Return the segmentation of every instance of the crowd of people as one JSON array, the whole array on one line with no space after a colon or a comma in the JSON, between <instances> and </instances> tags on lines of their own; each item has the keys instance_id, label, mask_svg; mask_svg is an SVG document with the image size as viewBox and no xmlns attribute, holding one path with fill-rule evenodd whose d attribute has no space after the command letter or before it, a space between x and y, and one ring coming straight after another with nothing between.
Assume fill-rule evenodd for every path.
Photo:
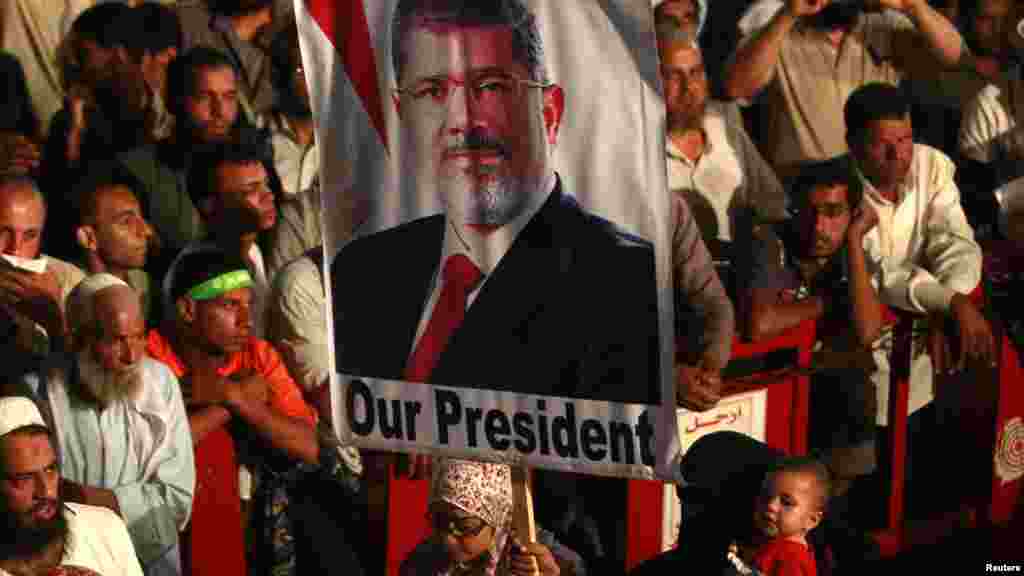
<instances>
[{"instance_id":1,"label":"crowd of people","mask_svg":"<svg viewBox=\"0 0 1024 576\"><path fill-rule=\"evenodd\" d=\"M291 0L93 1L7 0L0 8L0 75L5 79L0 119L0 326L5 362L0 397L0 575L384 574L384 555L367 527L382 505L367 482L379 466L404 465L413 477L430 474L429 534L401 563L401 575L621 574L625 547L617 509L601 499L618 480L577 480L561 473L539 477L543 512L536 543L511 530L512 490L508 466L449 459L392 459L340 444L331 427L326 285L384 298L373 283L349 283L381 257L358 243L324 271L318 148ZM911 487L943 473L942 438L955 423L935 394L935 378L996 361L994 333L977 296L982 278L982 241L999 237L995 189L1024 174L1023 3L1013 0L758 0L754 1L662 0L653 11L666 116L665 133L676 326L676 404L701 412L719 404L733 339L767 340L808 321L817 325L808 458L778 459L753 481L755 490L722 495L749 503L725 547L710 549L714 569L780 574L854 573L875 553L865 534L880 523L885 489L890 362L897 313L914 317L906 474ZM422 343L440 348L426 309L449 297L434 267L422 282L393 267L382 274L391 285L424 284L424 297L388 313L414 312L406 339L393 346L381 319L356 301L335 303L338 321L361 327L341 348L338 366L414 381L460 371L431 352L420 362ZM567 301L530 335L550 344L544 358L523 358L522 366L589 372L562 383L652 379L657 364L615 339L657 326L644 315L657 309L638 294L586 325L593 362L560 363L575 305ZM404 42L423 46L469 26L491 31L472 38L499 42L506 31L540 42L518 0L403 1L394 45L409 59ZM605 260L576 262L615 303L633 276L601 277L612 258L646 272L643 243L582 212L549 167L537 216L559 220L568 246L608 245ZM514 51L525 87L543 89L539 108L548 140L556 140L564 101L537 61L543 48ZM459 312L473 305L480 285L504 286L488 266L470 262ZM528 351L518 331L504 345L461 338L466 358ZM636 570L652 574L686 561L688 524L677 550ZM404 240L448 238L444 219L402 231ZM487 137L468 108L460 130L468 142ZM532 230L515 212L481 224ZM911 518L936 512L934 499L910 499ZM392 234L389 246L399 260L411 247Z\"/></svg>"}]
</instances>

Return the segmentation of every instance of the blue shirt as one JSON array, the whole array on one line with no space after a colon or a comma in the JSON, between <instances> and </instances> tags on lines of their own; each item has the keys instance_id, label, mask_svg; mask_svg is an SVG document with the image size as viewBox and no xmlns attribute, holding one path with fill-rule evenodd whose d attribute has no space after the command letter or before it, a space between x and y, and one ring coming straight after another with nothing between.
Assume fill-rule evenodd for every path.
<instances>
[{"instance_id":1,"label":"blue shirt","mask_svg":"<svg viewBox=\"0 0 1024 576\"><path fill-rule=\"evenodd\" d=\"M178 557L178 534L188 522L196 480L192 439L178 381L166 366L148 357L141 359L143 384L132 398L115 401L103 408L78 396L75 391L79 389L77 363L72 355L59 354L48 359L40 373L27 375L26 382L40 404L49 410L58 447L62 477L81 484L111 490L114 494L140 560L147 574L180 574L180 561Z\"/></svg>"}]
</instances>

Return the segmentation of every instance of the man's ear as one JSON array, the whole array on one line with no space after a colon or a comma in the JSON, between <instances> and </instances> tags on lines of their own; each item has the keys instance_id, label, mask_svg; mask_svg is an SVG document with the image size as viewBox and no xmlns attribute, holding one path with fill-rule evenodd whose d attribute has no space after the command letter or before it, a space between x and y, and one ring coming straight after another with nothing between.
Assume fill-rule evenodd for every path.
<instances>
[{"instance_id":1,"label":"man's ear","mask_svg":"<svg viewBox=\"0 0 1024 576\"><path fill-rule=\"evenodd\" d=\"M549 143L552 147L557 144L558 131L560 127L562 117L564 110L564 93L561 87L556 84L553 84L543 89L543 118Z\"/></svg>"},{"instance_id":2,"label":"man's ear","mask_svg":"<svg viewBox=\"0 0 1024 576\"><path fill-rule=\"evenodd\" d=\"M178 318L189 325L195 321L196 305L195 300L187 296L181 296L176 302L176 307Z\"/></svg>"},{"instance_id":3,"label":"man's ear","mask_svg":"<svg viewBox=\"0 0 1024 576\"><path fill-rule=\"evenodd\" d=\"M96 252L98 248L98 243L96 239L96 233L94 227L88 225L78 226L75 232L77 244L88 252Z\"/></svg>"}]
</instances>

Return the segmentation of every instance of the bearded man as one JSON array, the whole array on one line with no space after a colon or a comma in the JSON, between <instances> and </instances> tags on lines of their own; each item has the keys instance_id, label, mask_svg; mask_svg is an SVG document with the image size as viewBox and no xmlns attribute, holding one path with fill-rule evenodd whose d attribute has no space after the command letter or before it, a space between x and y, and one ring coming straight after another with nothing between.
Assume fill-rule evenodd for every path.
<instances>
[{"instance_id":1,"label":"bearded man","mask_svg":"<svg viewBox=\"0 0 1024 576\"><path fill-rule=\"evenodd\" d=\"M110 508L125 520L146 575L181 574L178 534L188 523L196 481L191 436L177 379L166 366L146 356L145 326L138 296L124 281L106 273L88 277L69 294L68 312L72 343L71 353L52 356L40 371L26 376L26 384L49 413L60 454L60 468L65 478L65 495L73 501Z\"/></svg>"},{"instance_id":2,"label":"bearded man","mask_svg":"<svg viewBox=\"0 0 1024 576\"><path fill-rule=\"evenodd\" d=\"M72 575L135 576L143 574L124 523L118 516L105 508L63 502L56 453L52 444L51 433L36 405L29 398L12 396L0 398L0 576L45 576Z\"/></svg>"}]
</instances>

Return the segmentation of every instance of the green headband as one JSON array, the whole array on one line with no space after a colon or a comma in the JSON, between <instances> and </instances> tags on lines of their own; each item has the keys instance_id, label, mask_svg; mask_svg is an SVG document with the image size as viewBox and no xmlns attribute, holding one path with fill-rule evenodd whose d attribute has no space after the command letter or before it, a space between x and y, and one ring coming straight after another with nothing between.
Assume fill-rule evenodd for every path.
<instances>
[{"instance_id":1,"label":"green headband","mask_svg":"<svg viewBox=\"0 0 1024 576\"><path fill-rule=\"evenodd\" d=\"M212 278L192 288L187 292L187 296L193 299L202 301L216 298L228 292L241 288L250 288L253 284L252 278L247 270L235 270Z\"/></svg>"}]
</instances>

